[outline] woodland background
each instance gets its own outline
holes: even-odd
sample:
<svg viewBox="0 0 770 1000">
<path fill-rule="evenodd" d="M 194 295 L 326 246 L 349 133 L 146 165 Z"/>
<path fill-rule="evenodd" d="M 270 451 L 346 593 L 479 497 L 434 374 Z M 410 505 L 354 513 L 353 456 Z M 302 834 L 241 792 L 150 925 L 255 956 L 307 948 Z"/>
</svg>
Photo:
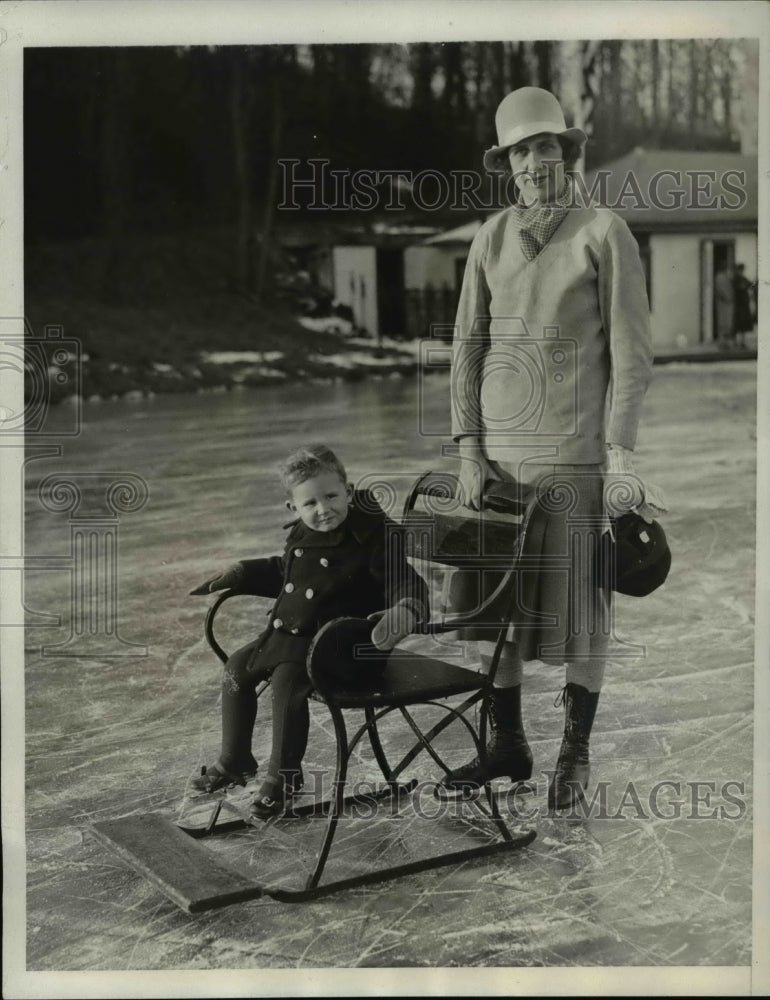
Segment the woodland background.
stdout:
<svg viewBox="0 0 770 1000">
<path fill-rule="evenodd" d="M 302 265 L 286 254 L 281 236 L 298 223 L 373 226 L 380 220 L 377 212 L 323 220 L 321 212 L 280 212 L 279 158 L 328 158 L 331 169 L 480 170 L 482 150 L 495 142 L 494 111 L 505 92 L 523 85 L 540 85 L 560 95 L 569 122 L 583 126 L 590 135 L 585 170 L 607 162 L 642 144 L 648 148 L 733 150 L 741 147 L 741 92 L 748 41 L 737 39 L 551 41 L 198 47 L 27 48 L 24 55 L 26 316 L 35 328 L 57 323 L 82 342 L 91 362 L 86 378 L 95 393 L 110 363 L 149 368 L 156 363 L 190 364 L 202 347 L 270 349 L 291 341 L 304 350 L 309 335 L 294 322 L 297 309 L 279 275 Z M 419 219 L 413 210 L 387 222 L 455 226 L 467 220 L 459 212 Z M 115 391 L 149 384 L 131 375 Z"/>
</svg>

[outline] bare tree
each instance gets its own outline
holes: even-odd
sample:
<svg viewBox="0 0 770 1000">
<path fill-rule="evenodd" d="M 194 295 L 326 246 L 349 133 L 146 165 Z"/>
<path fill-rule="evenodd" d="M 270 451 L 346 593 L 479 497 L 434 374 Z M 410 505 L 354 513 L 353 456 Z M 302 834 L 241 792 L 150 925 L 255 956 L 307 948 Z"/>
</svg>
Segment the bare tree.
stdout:
<svg viewBox="0 0 770 1000">
<path fill-rule="evenodd" d="M 442 65 L 445 80 L 442 98 L 445 111 L 450 118 L 454 112 L 462 115 L 466 108 L 466 88 L 463 61 L 463 43 L 455 43 L 442 46 Z"/>
<path fill-rule="evenodd" d="M 652 121 L 652 128 L 656 136 L 660 131 L 660 111 L 659 88 L 660 60 L 659 43 L 657 39 L 651 39 L 650 44 L 651 117 Z"/>
<path fill-rule="evenodd" d="M 699 64 L 697 43 L 695 39 L 690 39 L 688 46 L 689 74 L 689 86 L 688 101 L 690 132 L 693 139 L 697 136 L 699 127 L 700 107 L 699 78 Z"/>
<path fill-rule="evenodd" d="M 102 54 L 100 75 L 103 82 L 102 117 L 100 152 L 102 191 L 102 210 L 107 239 L 107 251 L 104 258 L 102 293 L 106 301 L 122 302 L 125 295 L 125 245 L 127 222 L 131 200 L 131 174 L 129 153 L 131 142 L 131 120 L 129 110 L 131 75 L 126 51 L 119 48 L 115 51 L 107 50 Z"/>
<path fill-rule="evenodd" d="M 552 43 L 549 41 L 536 41 L 534 44 L 534 49 L 537 61 L 537 78 L 538 86 L 548 90 L 552 89 L 553 82 L 552 77 L 551 57 L 552 53 Z"/>
<path fill-rule="evenodd" d="M 268 180 L 260 239 L 260 245 L 257 265 L 255 295 L 257 302 L 261 301 L 264 295 L 271 253 L 278 179 L 278 170 L 282 139 L 284 111 L 283 77 L 281 70 L 281 51 L 268 52 L 268 61 L 271 71 L 269 76 L 270 84 L 272 115 L 272 125 L 268 149 L 269 165 Z"/>
<path fill-rule="evenodd" d="M 412 94 L 412 108 L 416 111 L 427 111 L 433 104 L 433 80 L 436 69 L 434 49 L 432 43 L 419 43 L 409 48 L 412 54 L 411 69 L 414 84 Z"/>
<path fill-rule="evenodd" d="M 510 44 L 508 59 L 508 82 L 511 89 L 517 89 L 528 84 L 529 78 L 526 67 L 526 51 L 524 42 L 515 42 Z"/>
<path fill-rule="evenodd" d="M 235 177 L 237 225 L 235 270 L 236 286 L 243 290 L 251 289 L 254 272 L 255 217 L 253 191 L 253 151 L 252 116 L 255 100 L 254 86 L 250 71 L 253 53 L 243 47 L 232 51 L 230 90 L 230 112 L 233 141 L 233 161 Z"/>
</svg>

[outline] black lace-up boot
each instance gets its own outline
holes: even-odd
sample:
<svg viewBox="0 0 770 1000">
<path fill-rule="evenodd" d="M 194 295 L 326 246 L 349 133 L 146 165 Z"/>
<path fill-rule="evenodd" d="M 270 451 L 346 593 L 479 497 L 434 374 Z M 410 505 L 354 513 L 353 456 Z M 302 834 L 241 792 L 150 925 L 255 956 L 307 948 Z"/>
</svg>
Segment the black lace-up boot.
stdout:
<svg viewBox="0 0 770 1000">
<path fill-rule="evenodd" d="M 568 682 L 555 704 L 563 703 L 565 708 L 565 721 L 564 734 L 555 770 L 548 789 L 548 809 L 552 811 L 571 809 L 584 797 L 584 790 L 587 786 L 590 774 L 589 741 L 599 698 L 599 692 L 591 692 L 579 685 Z"/>
<path fill-rule="evenodd" d="M 487 743 L 486 768 L 482 768 L 479 757 L 452 771 L 441 781 L 441 790 L 469 794 L 476 792 L 485 781 L 500 777 L 509 777 L 512 782 L 526 780 L 532 776 L 533 757 L 525 736 L 521 716 L 521 685 L 509 688 L 494 688 L 491 696 L 489 717 L 490 737 Z"/>
</svg>

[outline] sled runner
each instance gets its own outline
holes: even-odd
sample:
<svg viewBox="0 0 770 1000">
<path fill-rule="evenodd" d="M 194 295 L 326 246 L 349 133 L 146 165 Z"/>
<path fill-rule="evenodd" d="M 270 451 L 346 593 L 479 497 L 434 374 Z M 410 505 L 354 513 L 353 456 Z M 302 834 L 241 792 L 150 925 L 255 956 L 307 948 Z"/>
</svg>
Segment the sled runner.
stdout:
<svg viewBox="0 0 770 1000">
<path fill-rule="evenodd" d="M 306 803 L 298 796 L 281 819 L 321 818 L 322 836 L 302 889 L 260 882 L 248 877 L 248 865 L 239 867 L 202 844 L 205 839 L 248 828 L 242 797 L 227 791 L 205 800 L 214 806 L 206 822 L 196 825 L 177 824 L 158 814 L 135 815 L 93 825 L 95 835 L 188 912 L 208 910 L 264 896 L 283 901 L 303 901 L 339 891 L 524 847 L 535 839 L 535 831 L 512 831 L 502 814 L 489 782 L 464 802 L 485 828 L 482 840 L 460 850 L 440 850 L 422 858 L 343 878 L 323 879 L 339 826 L 352 807 L 399 803 L 418 783 L 404 774 L 419 755 L 426 754 L 443 775 L 451 770 L 435 746 L 437 737 L 454 722 L 465 729 L 483 766 L 485 760 L 490 696 L 503 643 L 517 600 L 517 560 L 536 507 L 534 497 L 521 495 L 519 488 L 498 483 L 485 496 L 485 506 L 507 516 L 497 522 L 479 518 L 458 505 L 456 476 L 427 472 L 416 481 L 406 499 L 401 526 L 410 560 L 439 594 L 433 598 L 431 620 L 418 626 L 417 633 L 436 646 L 437 637 L 456 632 L 497 641 L 490 671 L 486 676 L 446 658 L 414 651 L 412 641 L 386 654 L 371 646 L 371 620 L 342 617 L 326 624 L 315 637 L 306 663 L 314 688 L 311 699 L 329 713 L 336 745 L 336 762 L 329 795 Z M 352 795 L 347 787 L 350 760 L 359 752 L 365 737 L 383 778 L 381 787 Z M 379 725 L 396 712 L 405 723 L 410 745 L 397 762 L 390 761 Z M 206 618 L 205 638 L 222 663 L 228 659 L 213 630 L 221 606 L 238 595 L 224 590 L 211 605 Z M 440 711 L 439 719 L 428 728 L 420 717 L 424 705 Z M 265 835 L 265 825 L 257 821 L 254 836 Z M 460 648 L 450 638 L 443 651 Z M 352 717 L 356 726 L 349 735 L 348 722 Z M 270 682 L 256 688 L 259 697 Z"/>
</svg>

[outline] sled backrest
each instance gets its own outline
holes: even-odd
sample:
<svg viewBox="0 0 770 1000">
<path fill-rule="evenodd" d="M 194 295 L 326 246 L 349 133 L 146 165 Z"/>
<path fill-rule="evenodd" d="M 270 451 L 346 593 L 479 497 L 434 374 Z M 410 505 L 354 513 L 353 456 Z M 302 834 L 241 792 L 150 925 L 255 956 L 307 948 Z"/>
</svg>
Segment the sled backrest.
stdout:
<svg viewBox="0 0 770 1000">
<path fill-rule="evenodd" d="M 460 502 L 458 479 L 453 474 L 428 472 L 417 480 L 405 502 L 402 521 L 407 555 L 429 585 L 431 596 L 433 631 L 444 631 L 463 626 L 490 626 L 498 629 L 510 603 L 517 559 L 532 498 L 531 493 L 515 484 L 490 483 L 484 495 L 484 513 L 473 512 Z"/>
</svg>

